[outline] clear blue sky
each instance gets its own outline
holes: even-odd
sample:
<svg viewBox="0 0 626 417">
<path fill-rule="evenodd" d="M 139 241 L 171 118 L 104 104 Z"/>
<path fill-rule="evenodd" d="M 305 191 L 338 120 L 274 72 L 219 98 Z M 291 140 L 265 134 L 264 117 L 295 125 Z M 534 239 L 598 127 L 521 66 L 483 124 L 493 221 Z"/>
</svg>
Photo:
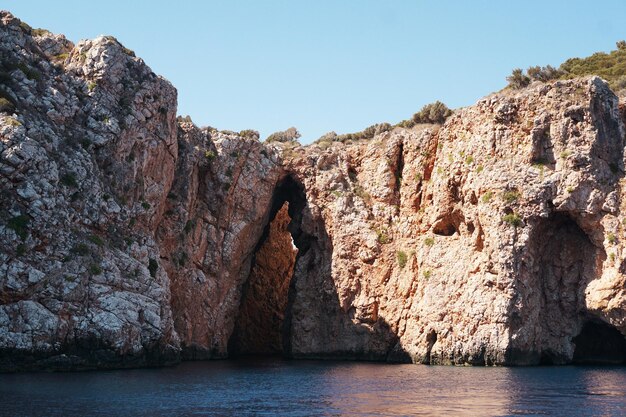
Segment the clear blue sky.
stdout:
<svg viewBox="0 0 626 417">
<path fill-rule="evenodd" d="M 357 0 L 141 1 L 3 0 L 0 5 L 31 25 L 64 34 L 73 41 L 105 34 L 113 35 L 177 87 L 179 94 L 179 114 L 189 114 L 197 124 L 232 130 L 255 129 L 264 137 L 273 132 L 295 126 L 302 132 L 302 142 L 309 142 L 331 130 L 341 133 L 357 131 L 377 122 L 396 122 L 409 117 L 423 105 L 438 99 L 452 108 L 470 105 L 482 96 L 502 88 L 512 68 L 561 63 L 564 59 L 613 49 L 617 40 L 626 39 L 626 0 L 410 1 Z"/>
</svg>

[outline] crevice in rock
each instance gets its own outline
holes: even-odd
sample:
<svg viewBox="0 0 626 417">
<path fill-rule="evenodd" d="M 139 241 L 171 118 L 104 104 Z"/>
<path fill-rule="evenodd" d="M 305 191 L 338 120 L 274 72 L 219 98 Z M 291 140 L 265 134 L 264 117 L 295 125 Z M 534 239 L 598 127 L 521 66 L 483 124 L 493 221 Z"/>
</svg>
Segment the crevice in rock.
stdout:
<svg viewBox="0 0 626 417">
<path fill-rule="evenodd" d="M 243 286 L 240 306 L 234 329 L 229 341 L 228 350 L 230 356 L 253 355 L 287 355 L 289 350 L 290 328 L 290 294 L 292 290 L 292 279 L 297 258 L 308 250 L 311 237 L 301 230 L 302 211 L 306 204 L 305 195 L 301 185 L 289 176 L 278 184 L 273 197 L 269 221 L 256 248 L 249 277 Z"/>
<path fill-rule="evenodd" d="M 584 324 L 580 332 L 572 341 L 575 345 L 575 349 L 573 357 L 573 362 L 579 364 L 622 364 L 626 363 L 626 338 L 621 334 L 617 328 L 603 321 L 593 318 L 589 318 Z"/>
<path fill-rule="evenodd" d="M 550 124 L 548 120 L 544 120 L 543 123 L 535 127 L 531 132 L 531 140 L 532 146 L 530 160 L 531 164 L 547 165 L 553 168 L 556 161 L 554 156 L 552 140 L 550 134 Z"/>
<path fill-rule="evenodd" d="M 426 339 L 427 344 L 427 348 L 425 364 L 431 364 L 431 357 L 432 349 L 437 340 L 437 333 L 433 330 L 431 330 L 427 336 Z"/>
<path fill-rule="evenodd" d="M 404 143 L 400 141 L 395 166 L 394 176 L 396 181 L 396 190 L 399 196 L 401 190 L 403 170 L 404 170 Z"/>
</svg>

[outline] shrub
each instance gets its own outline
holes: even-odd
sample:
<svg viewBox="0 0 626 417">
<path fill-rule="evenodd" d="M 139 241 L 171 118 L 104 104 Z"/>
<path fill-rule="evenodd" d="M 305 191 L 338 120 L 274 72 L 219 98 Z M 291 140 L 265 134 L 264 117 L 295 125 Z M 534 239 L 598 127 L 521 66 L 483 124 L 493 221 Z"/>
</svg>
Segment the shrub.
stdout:
<svg viewBox="0 0 626 417">
<path fill-rule="evenodd" d="M 520 216 L 515 213 L 511 213 L 506 215 L 501 219 L 505 222 L 515 227 L 518 227 L 522 225 L 522 221 L 520 217 Z"/>
<path fill-rule="evenodd" d="M 11 229 L 24 241 L 28 235 L 28 228 L 27 230 L 29 219 L 26 215 L 18 215 L 8 220 L 7 227 Z"/>
<path fill-rule="evenodd" d="M 533 80 L 545 82 L 552 80 L 557 79 L 562 75 L 562 71 L 553 67 L 549 65 L 544 67 L 538 66 L 532 66 L 527 69 L 527 73 L 529 78 Z"/>
<path fill-rule="evenodd" d="M 23 22 L 21 21 L 19 25 L 22 30 L 28 34 L 31 34 L 32 30 L 32 27 L 25 22 Z"/>
<path fill-rule="evenodd" d="M 89 268 L 89 272 L 93 275 L 98 275 L 102 273 L 103 271 L 99 264 L 90 264 Z"/>
<path fill-rule="evenodd" d="M 19 243 L 16 248 L 16 252 L 17 256 L 23 256 L 26 252 L 26 245 L 24 245 L 23 243 Z"/>
<path fill-rule="evenodd" d="M 362 134 L 363 138 L 372 138 L 376 135 L 389 131 L 393 128 L 389 123 L 383 122 L 384 123 L 375 124 L 368 127 L 364 130 L 363 129 Z"/>
<path fill-rule="evenodd" d="M 515 190 L 510 190 L 508 191 L 507 191 L 502 194 L 502 198 L 506 203 L 510 204 L 517 201 L 519 199 L 520 195 L 519 191 Z"/>
<path fill-rule="evenodd" d="M 69 173 L 64 175 L 63 175 L 60 180 L 60 181 L 63 185 L 76 188 L 78 185 L 75 175 L 73 173 Z"/>
<path fill-rule="evenodd" d="M 425 279 L 429 279 L 432 275 L 432 272 L 429 270 L 425 270 L 423 273 L 423 275 Z"/>
<path fill-rule="evenodd" d="M 358 185 L 358 184 L 354 186 L 354 191 L 355 195 L 359 197 L 369 206 L 372 202 L 372 198 L 370 194 L 360 185 Z"/>
<path fill-rule="evenodd" d="M 391 240 L 386 229 L 376 230 L 377 236 L 377 241 L 381 244 L 386 244 L 390 242 Z"/>
<path fill-rule="evenodd" d="M 398 123 L 397 124 L 396 126 L 404 128 L 411 128 L 416 125 L 412 118 L 407 120 L 404 120 Z"/>
<path fill-rule="evenodd" d="M 296 142 L 301 136 L 298 130 L 294 127 L 291 127 L 284 131 L 280 131 L 270 134 L 266 140 L 267 143 L 275 142 L 288 143 L 292 143 Z"/>
<path fill-rule="evenodd" d="M 626 74 L 626 42 L 619 40 L 616 44 L 616 50 L 606 53 L 601 52 L 595 53 L 588 57 L 582 58 L 572 58 L 565 61 L 559 68 L 561 72 L 561 78 L 572 78 L 582 76 L 597 75 L 607 80 L 612 88 L 619 89 L 617 84 L 619 79 Z"/>
<path fill-rule="evenodd" d="M 88 150 L 91 145 L 91 141 L 87 138 L 84 138 L 80 140 L 80 143 L 83 148 L 83 149 Z"/>
<path fill-rule="evenodd" d="M 141 204 L 142 208 L 146 210 L 150 209 L 151 205 L 147 202 L 144 199 Z"/>
<path fill-rule="evenodd" d="M 258 140 L 260 136 L 259 132 L 254 130 L 248 129 L 246 129 L 239 132 L 239 136 L 246 138 L 256 139 Z"/>
<path fill-rule="evenodd" d="M 616 91 L 620 92 L 625 89 L 626 89 L 626 75 L 620 75 L 616 80 L 612 82 L 612 86 Z"/>
<path fill-rule="evenodd" d="M 205 158 L 210 161 L 214 159 L 216 156 L 215 152 L 211 150 L 206 150 L 204 154 Z"/>
<path fill-rule="evenodd" d="M 22 125 L 22 123 L 18 120 L 12 117 L 6 117 L 5 119 L 4 117 L 4 122 L 10 126 L 15 127 L 23 126 Z"/>
<path fill-rule="evenodd" d="M 336 140 L 342 142 L 353 140 L 359 140 L 370 139 L 377 135 L 393 129 L 393 127 L 388 123 L 385 122 L 372 125 L 360 132 L 344 134 L 345 135 L 339 135 Z"/>
<path fill-rule="evenodd" d="M 98 246 L 102 246 L 104 245 L 104 241 L 99 236 L 95 235 L 90 235 L 88 238 L 89 241 L 97 245 Z"/>
<path fill-rule="evenodd" d="M 80 243 L 76 245 L 70 250 L 70 252 L 79 256 L 84 256 L 89 254 L 90 252 L 89 248 L 86 244 L 82 243 Z"/>
<path fill-rule="evenodd" d="M 516 89 L 520 89 L 525 87 L 530 84 L 530 78 L 524 74 L 522 69 L 517 68 L 512 71 L 511 75 L 506 78 L 509 84 L 509 87 Z"/>
<path fill-rule="evenodd" d="M 4 112 L 10 114 L 12 114 L 15 110 L 15 106 L 7 98 L 1 97 L 0 98 L 0 112 Z"/>
<path fill-rule="evenodd" d="M 403 251 L 398 251 L 396 252 L 397 260 L 398 264 L 401 269 L 404 268 L 407 262 L 408 258 L 407 254 Z"/>
<path fill-rule="evenodd" d="M 34 36 L 41 36 L 45 35 L 50 34 L 50 31 L 41 28 L 31 29 L 31 35 Z"/>
<path fill-rule="evenodd" d="M 332 131 L 327 133 L 326 133 L 316 140 L 316 141 L 313 142 L 317 144 L 326 143 L 330 143 L 336 141 L 338 136 L 336 132 Z"/>
<path fill-rule="evenodd" d="M 188 115 L 184 116 L 177 116 L 177 122 L 180 123 L 193 123 L 193 122 L 190 116 Z"/>
<path fill-rule="evenodd" d="M 23 63 L 18 63 L 17 66 L 24 74 L 29 80 L 33 80 L 37 81 L 41 80 L 41 74 L 36 70 L 30 67 Z"/>
<path fill-rule="evenodd" d="M 484 203 L 489 203 L 493 197 L 493 193 L 492 191 L 488 191 L 481 197 L 481 201 Z"/>
<path fill-rule="evenodd" d="M 614 233 L 610 232 L 607 235 L 607 241 L 611 244 L 615 244 L 617 241 L 617 239 Z"/>
<path fill-rule="evenodd" d="M 156 277 L 156 274 L 159 266 L 158 265 L 157 261 L 153 258 L 149 258 L 149 260 L 148 269 L 150 274 L 153 278 Z"/>
<path fill-rule="evenodd" d="M 433 246 L 435 242 L 434 238 L 430 237 L 424 239 L 424 245 L 428 247 L 429 247 Z"/>
<path fill-rule="evenodd" d="M 448 117 L 452 115 L 452 111 L 443 103 L 437 100 L 436 102 L 425 105 L 419 112 L 414 114 L 412 119 L 414 123 L 424 123 L 443 124 Z"/>
<path fill-rule="evenodd" d="M 178 262 L 178 264 L 180 267 L 184 267 L 186 263 L 188 256 L 186 252 L 182 252 L 180 255 Z"/>
</svg>

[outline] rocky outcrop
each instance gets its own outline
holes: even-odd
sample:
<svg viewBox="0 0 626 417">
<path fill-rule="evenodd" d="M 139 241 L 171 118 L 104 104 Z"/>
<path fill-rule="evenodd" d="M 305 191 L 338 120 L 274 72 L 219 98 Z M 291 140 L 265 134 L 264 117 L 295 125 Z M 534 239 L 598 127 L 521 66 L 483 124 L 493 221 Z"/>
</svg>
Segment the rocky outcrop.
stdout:
<svg viewBox="0 0 626 417">
<path fill-rule="evenodd" d="M 176 170 L 174 184 L 167 194 L 165 216 L 156 233 L 164 268 L 171 280 L 171 301 L 176 329 L 180 338 L 183 358 L 190 359 L 222 358 L 228 356 L 227 345 L 234 326 L 241 299 L 241 290 L 250 272 L 254 254 L 269 219 L 272 193 L 282 173 L 278 156 L 263 146 L 256 136 L 244 137 L 234 134 L 208 133 L 188 123 L 181 123 L 178 134 L 180 157 Z"/>
<path fill-rule="evenodd" d="M 293 339 L 299 341 L 297 354 L 337 353 L 334 343 L 349 348 L 356 357 L 444 364 L 508 364 L 569 363 L 575 355 L 574 339 L 586 324 L 601 321 L 624 331 L 620 312 L 624 309 L 623 276 L 620 271 L 622 223 L 620 208 L 623 168 L 624 129 L 616 97 L 599 78 L 538 84 L 522 91 L 495 94 L 479 101 L 475 106 L 458 111 L 441 129 L 421 126 L 411 131 L 399 129 L 365 142 L 320 151 L 312 146 L 287 164 L 304 185 L 311 211 L 324 224 L 332 252 L 329 266 L 320 262 L 317 285 L 311 285 L 295 303 L 309 299 L 300 317 L 294 314 Z M 302 335 L 310 316 L 329 309 L 314 301 L 324 286 L 335 290 L 336 318 L 315 321 L 347 324 L 328 332 L 322 324 L 315 334 Z M 296 289 L 301 277 L 295 271 Z"/>
<path fill-rule="evenodd" d="M 503 90 L 454 113 L 443 126 L 424 125 L 381 132 L 369 140 L 301 146 L 291 142 L 260 143 L 256 132 L 218 132 L 176 117 L 176 90 L 111 36 L 73 44 L 62 36 L 32 29 L 5 11 L 0 18 L 0 370 L 69 369 L 163 365 L 185 359 L 223 358 L 236 353 L 279 353 L 292 357 L 324 357 L 443 364 L 514 365 L 600 361 L 625 362 L 626 309 L 624 251 L 624 123 L 617 97 L 599 77 L 535 84 L 523 90 Z"/>
<path fill-rule="evenodd" d="M 1 94 L 15 109 L 0 116 L 0 185 L 2 192 L 0 203 L 0 351 L 0 368 L 11 369 L 33 366 L 72 368 L 100 366 L 142 366 L 176 361 L 179 342 L 174 329 L 170 305 L 170 278 L 159 265 L 159 249 L 152 235 L 163 214 L 165 195 L 173 180 L 172 169 L 177 158 L 176 123 L 176 91 L 168 82 L 159 77 L 112 38 L 103 37 L 73 45 L 62 37 L 45 33 L 34 36 L 31 30 L 8 13 L 1 13 Z"/>
</svg>

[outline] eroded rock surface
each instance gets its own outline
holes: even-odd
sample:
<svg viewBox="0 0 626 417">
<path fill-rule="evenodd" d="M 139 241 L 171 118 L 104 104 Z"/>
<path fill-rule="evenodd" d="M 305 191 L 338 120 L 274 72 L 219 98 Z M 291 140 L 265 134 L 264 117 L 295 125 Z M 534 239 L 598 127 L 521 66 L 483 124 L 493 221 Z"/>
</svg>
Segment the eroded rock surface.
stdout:
<svg viewBox="0 0 626 417">
<path fill-rule="evenodd" d="M 598 77 L 534 84 L 523 90 L 495 93 L 452 115 L 443 126 L 425 125 L 382 132 L 370 140 L 303 146 L 290 143 L 262 144 L 254 132 L 219 132 L 176 118 L 176 90 L 111 36 L 73 44 L 62 36 L 30 28 L 5 11 L 0 16 L 0 286 L 0 369 L 124 367 L 174 363 L 182 359 L 224 358 L 235 348 L 248 353 L 271 352 L 296 357 L 325 357 L 444 364 L 527 364 L 602 361 L 619 364 L 625 360 L 626 310 L 624 244 L 624 113 L 609 86 Z M 611 342 L 602 346 L 594 342 L 600 337 Z"/>
</svg>

